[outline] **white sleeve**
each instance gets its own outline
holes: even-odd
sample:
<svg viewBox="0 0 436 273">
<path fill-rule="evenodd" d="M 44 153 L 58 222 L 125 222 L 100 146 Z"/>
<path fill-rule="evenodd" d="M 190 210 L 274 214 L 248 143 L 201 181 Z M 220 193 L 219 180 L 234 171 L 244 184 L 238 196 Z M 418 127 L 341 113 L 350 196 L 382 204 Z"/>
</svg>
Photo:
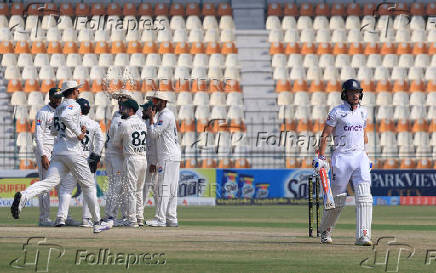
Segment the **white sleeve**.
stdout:
<svg viewBox="0 0 436 273">
<path fill-rule="evenodd" d="M 336 127 L 337 118 L 336 117 L 336 109 L 333 109 L 329 112 L 326 122 L 327 125 L 332 127 Z"/>
<path fill-rule="evenodd" d="M 35 123 L 36 121 L 35 130 L 35 138 L 36 148 L 40 156 L 45 155 L 43 154 L 44 142 L 44 133 L 46 126 L 46 121 L 44 115 L 42 111 L 38 111 L 36 116 Z"/>
<path fill-rule="evenodd" d="M 73 105 L 71 110 L 68 107 L 61 113 L 61 117 L 60 117 L 65 124 L 67 128 L 68 128 L 77 136 L 81 135 L 82 133 L 80 126 L 80 122 L 75 122 L 72 118 L 76 115 L 80 115 L 81 113 L 80 107 Z"/>
<path fill-rule="evenodd" d="M 100 127 L 98 123 L 96 121 L 95 123 L 95 129 L 94 142 L 93 152 L 98 155 L 102 155 L 101 154 L 104 144 L 104 136 Z"/>
<path fill-rule="evenodd" d="M 147 132 L 153 139 L 157 139 L 168 127 L 169 126 L 172 119 L 165 113 L 164 113 L 157 119 L 156 123 L 153 124 L 149 126 L 148 125 Z"/>
<path fill-rule="evenodd" d="M 118 128 L 115 130 L 115 134 L 114 134 L 112 142 L 113 146 L 118 148 L 122 149 L 123 133 L 124 129 L 123 122 L 119 122 L 118 124 Z"/>
<path fill-rule="evenodd" d="M 153 137 L 148 136 L 147 139 L 147 145 L 150 147 L 148 151 L 147 157 L 151 165 L 157 165 L 157 143 L 156 139 L 151 138 Z M 146 124 L 147 126 L 147 131 L 150 126 L 150 122 L 148 120 Z"/>
</svg>

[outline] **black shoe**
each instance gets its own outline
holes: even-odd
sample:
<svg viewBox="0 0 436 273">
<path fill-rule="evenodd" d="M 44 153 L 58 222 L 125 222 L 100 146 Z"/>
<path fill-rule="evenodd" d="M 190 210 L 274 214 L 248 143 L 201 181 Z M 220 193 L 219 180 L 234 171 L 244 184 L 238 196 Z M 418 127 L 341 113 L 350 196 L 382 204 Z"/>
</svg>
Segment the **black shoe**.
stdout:
<svg viewBox="0 0 436 273">
<path fill-rule="evenodd" d="M 19 208 L 21 197 L 22 196 L 20 192 L 17 192 L 14 196 L 14 200 L 11 207 L 11 212 L 14 219 L 19 219 L 20 210 Z"/>
</svg>

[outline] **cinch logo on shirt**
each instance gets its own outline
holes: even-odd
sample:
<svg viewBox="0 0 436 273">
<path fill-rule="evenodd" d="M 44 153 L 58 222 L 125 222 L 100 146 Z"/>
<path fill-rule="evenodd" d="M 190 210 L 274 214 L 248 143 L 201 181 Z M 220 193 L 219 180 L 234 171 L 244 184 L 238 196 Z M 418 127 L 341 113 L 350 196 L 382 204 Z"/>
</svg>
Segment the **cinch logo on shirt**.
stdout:
<svg viewBox="0 0 436 273">
<path fill-rule="evenodd" d="M 362 125 L 350 126 L 345 125 L 344 127 L 344 131 L 362 131 L 363 127 Z"/>
<path fill-rule="evenodd" d="M 73 105 L 71 105 L 67 106 L 68 109 L 72 110 L 73 109 Z"/>
</svg>

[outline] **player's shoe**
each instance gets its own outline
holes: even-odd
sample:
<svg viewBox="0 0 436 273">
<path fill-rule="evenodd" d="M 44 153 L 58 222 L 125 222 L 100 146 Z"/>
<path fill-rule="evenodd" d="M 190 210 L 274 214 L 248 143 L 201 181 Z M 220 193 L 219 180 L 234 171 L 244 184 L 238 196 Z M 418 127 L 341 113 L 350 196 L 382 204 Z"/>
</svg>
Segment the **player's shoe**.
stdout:
<svg viewBox="0 0 436 273">
<path fill-rule="evenodd" d="M 372 246 L 373 244 L 371 240 L 368 236 L 364 236 L 360 237 L 357 241 L 356 239 L 355 245 L 362 246 Z"/>
<path fill-rule="evenodd" d="M 137 222 L 139 227 L 143 227 L 144 225 L 144 220 L 142 219 L 138 219 Z"/>
<path fill-rule="evenodd" d="M 121 227 L 126 226 L 128 222 L 127 219 L 117 219 L 113 220 L 113 226 L 116 227 Z"/>
<path fill-rule="evenodd" d="M 332 244 L 331 232 L 327 231 L 325 231 L 321 233 L 321 237 L 320 242 L 322 244 Z"/>
<path fill-rule="evenodd" d="M 82 227 L 90 228 L 94 226 L 93 221 L 92 223 L 91 219 L 87 218 L 83 218 L 82 220 L 82 224 L 79 226 Z"/>
<path fill-rule="evenodd" d="M 66 225 L 66 223 L 65 219 L 61 218 L 62 217 L 57 217 L 55 221 L 55 227 L 62 227 Z"/>
<path fill-rule="evenodd" d="M 137 222 L 133 222 L 127 221 L 125 227 L 135 228 L 139 228 L 139 226 Z"/>
<path fill-rule="evenodd" d="M 67 217 L 66 221 L 65 222 L 66 226 L 80 226 L 81 224 L 81 222 L 77 221 L 76 221 L 70 217 Z"/>
<path fill-rule="evenodd" d="M 152 220 L 148 220 L 144 223 L 148 226 L 155 227 L 166 227 L 166 223 L 163 223 L 159 221 L 156 219 L 150 219 Z"/>
<path fill-rule="evenodd" d="M 94 233 L 99 233 L 103 231 L 108 230 L 111 228 L 108 224 L 107 222 L 102 221 L 94 223 L 93 230 Z"/>
<path fill-rule="evenodd" d="M 19 216 L 21 211 L 21 207 L 20 205 L 22 196 L 21 192 L 16 192 L 14 196 L 14 200 L 11 207 L 11 213 L 14 219 L 19 219 Z"/>
<path fill-rule="evenodd" d="M 178 222 L 176 221 L 166 221 L 166 226 L 169 227 L 178 227 Z"/>
<path fill-rule="evenodd" d="M 106 222 L 106 226 L 107 224 L 111 229 L 114 225 L 114 220 L 110 218 L 109 218 L 102 221 Z"/>
<path fill-rule="evenodd" d="M 43 219 L 39 221 L 38 225 L 42 227 L 50 227 L 54 226 L 53 220 L 52 222 L 51 219 L 47 218 L 45 219 Z"/>
</svg>

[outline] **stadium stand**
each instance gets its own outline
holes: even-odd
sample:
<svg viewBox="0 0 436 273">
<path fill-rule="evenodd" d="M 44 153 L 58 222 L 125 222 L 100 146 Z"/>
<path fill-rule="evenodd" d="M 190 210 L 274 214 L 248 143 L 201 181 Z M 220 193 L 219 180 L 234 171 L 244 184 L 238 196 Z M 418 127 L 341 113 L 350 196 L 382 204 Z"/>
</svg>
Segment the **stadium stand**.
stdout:
<svg viewBox="0 0 436 273">
<path fill-rule="evenodd" d="M 268 168 L 309 166 L 315 148 L 311 144 L 320 134 L 328 111 L 340 102 L 341 81 L 351 78 L 359 79 L 366 90 L 362 103 L 368 107 L 370 119 L 367 130 L 369 138 L 367 149 L 376 166 L 382 168 L 436 168 L 436 4 L 406 1 L 390 9 L 388 4 L 378 6 L 373 3 L 319 3 L 315 1 L 290 3 L 267 1 L 169 1 L 76 1 L 40 4 L 0 3 L 0 52 L 1 56 L 0 83 L 0 151 L 3 155 L 0 164 L 3 168 L 34 168 L 32 133 L 35 125 L 35 114 L 48 100 L 47 92 L 52 87 L 61 85 L 64 80 L 74 79 L 84 84 L 80 96 L 89 100 L 93 106 L 89 114 L 106 130 L 117 104 L 107 96 L 106 90 L 127 89 L 140 104 L 146 96 L 158 88 L 173 94 L 174 102 L 170 107 L 176 115 L 183 155 L 182 167 L 247 167 Z"/>
</svg>

